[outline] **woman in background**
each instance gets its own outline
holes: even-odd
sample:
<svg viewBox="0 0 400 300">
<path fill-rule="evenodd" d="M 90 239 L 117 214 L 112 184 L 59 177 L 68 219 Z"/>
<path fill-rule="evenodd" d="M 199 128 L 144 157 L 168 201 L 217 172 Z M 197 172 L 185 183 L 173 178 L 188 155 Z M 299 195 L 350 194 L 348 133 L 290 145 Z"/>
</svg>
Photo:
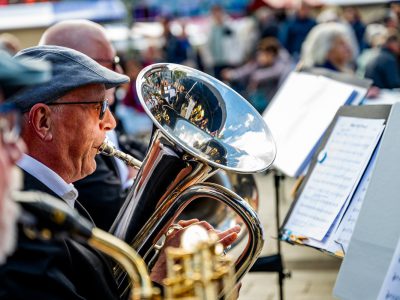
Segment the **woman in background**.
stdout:
<svg viewBox="0 0 400 300">
<path fill-rule="evenodd" d="M 339 72 L 354 73 L 352 64 L 358 52 L 358 48 L 352 31 L 347 25 L 339 23 L 332 22 L 330 23 L 325 23 L 315 26 L 308 35 L 302 47 L 301 57 L 299 65 L 300 68 L 309 68 L 318 67 Z"/>
</svg>

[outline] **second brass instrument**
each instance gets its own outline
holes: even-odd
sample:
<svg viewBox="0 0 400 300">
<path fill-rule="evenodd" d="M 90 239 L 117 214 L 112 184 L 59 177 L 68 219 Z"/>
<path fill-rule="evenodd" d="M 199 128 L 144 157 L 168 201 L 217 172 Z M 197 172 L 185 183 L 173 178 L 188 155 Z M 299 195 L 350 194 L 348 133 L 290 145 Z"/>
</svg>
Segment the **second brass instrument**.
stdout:
<svg viewBox="0 0 400 300">
<path fill-rule="evenodd" d="M 63 239 L 68 236 L 74 239 L 85 240 L 89 245 L 114 259 L 124 270 L 129 277 L 132 284 L 129 300 L 161 300 L 161 294 L 159 290 L 153 286 L 145 263 L 139 255 L 126 243 L 112 235 L 98 228 L 95 228 L 93 224 L 80 216 L 78 212 L 69 207 L 66 203 L 47 194 L 40 192 L 13 192 L 12 196 L 14 200 L 18 202 L 29 215 L 23 218 L 23 229 L 27 237 L 31 239 L 36 239 L 36 238 L 48 240 L 59 236 Z"/>
</svg>

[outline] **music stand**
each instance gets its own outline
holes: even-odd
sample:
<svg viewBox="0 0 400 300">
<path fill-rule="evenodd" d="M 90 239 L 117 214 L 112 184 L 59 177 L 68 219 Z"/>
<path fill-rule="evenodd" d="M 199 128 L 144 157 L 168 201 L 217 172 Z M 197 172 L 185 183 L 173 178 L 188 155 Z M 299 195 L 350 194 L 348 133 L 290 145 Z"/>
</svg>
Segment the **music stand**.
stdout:
<svg viewBox="0 0 400 300">
<path fill-rule="evenodd" d="M 293 116 L 293 120 L 313 120 L 313 117 L 321 123 L 321 116 L 324 116 L 325 124 L 320 124 L 320 129 L 314 132 L 314 139 L 303 149 L 304 157 L 299 156 L 297 160 L 292 160 L 293 156 L 298 156 L 292 151 L 285 151 L 281 159 L 272 171 L 274 177 L 275 199 L 276 229 L 277 237 L 280 236 L 280 218 L 281 184 L 286 176 L 296 177 L 300 176 L 307 165 L 318 144 L 320 138 L 326 128 L 340 106 L 344 104 L 350 104 L 358 98 L 362 98 L 365 94 L 371 82 L 353 82 L 349 85 L 349 80 L 338 80 L 335 74 L 318 73 L 314 70 L 308 74 L 302 74 L 295 72 L 291 74 L 276 95 L 263 115 L 264 119 L 269 126 L 274 136 L 274 130 L 281 133 L 282 129 L 290 133 L 290 127 L 285 125 L 281 127 L 283 120 L 287 121 L 287 118 L 281 116 L 288 116 L 287 111 L 292 109 L 290 103 L 295 103 L 300 101 L 303 105 Z M 279 291 L 280 299 L 283 300 L 284 296 L 283 289 L 283 280 L 291 275 L 290 272 L 284 272 L 280 240 L 281 239 L 277 238 L 277 254 L 259 258 L 256 263 L 250 271 L 267 272 L 278 272 Z M 302 127 L 296 122 L 292 122 L 293 124 L 292 128 L 303 132 L 309 132 L 307 125 Z M 336 104 L 328 108 L 321 104 L 324 100 Z M 312 106 L 318 104 L 319 110 L 306 110 L 307 106 Z M 292 164 L 290 165 L 284 163 L 288 155 Z M 301 118 L 301 112 L 309 114 L 308 117 Z M 279 142 L 286 140 L 286 136 L 280 136 Z M 336 99 L 331 97 L 333 92 L 337 94 Z M 291 150 L 290 144 L 283 143 Z M 305 89 L 305 86 L 310 87 Z"/>
<path fill-rule="evenodd" d="M 281 186 L 281 182 L 285 179 L 285 175 L 277 169 L 272 169 L 268 171 L 272 173 L 274 177 L 275 207 L 276 228 L 276 232 L 277 240 L 276 238 L 277 248 L 277 253 L 271 255 L 260 257 L 258 258 L 253 266 L 250 270 L 250 272 L 271 272 L 278 273 L 279 297 L 280 300 L 284 300 L 284 293 L 283 284 L 285 278 L 290 278 L 291 274 L 290 271 L 285 271 L 283 264 L 282 254 L 281 249 L 281 241 L 278 237 L 280 232 L 280 210 L 281 192 L 280 194 Z"/>
</svg>

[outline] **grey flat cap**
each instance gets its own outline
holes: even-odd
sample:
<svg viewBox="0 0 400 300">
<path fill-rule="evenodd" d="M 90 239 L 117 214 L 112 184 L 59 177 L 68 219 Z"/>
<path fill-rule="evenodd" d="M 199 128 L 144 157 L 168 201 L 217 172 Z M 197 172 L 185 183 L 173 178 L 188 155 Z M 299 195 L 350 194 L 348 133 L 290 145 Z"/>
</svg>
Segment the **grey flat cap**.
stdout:
<svg viewBox="0 0 400 300">
<path fill-rule="evenodd" d="M 120 74 L 110 70 L 102 66 L 84 54 L 72 49 L 64 47 L 44 45 L 42 46 L 37 46 L 25 49 L 17 53 L 14 57 L 28 64 L 31 59 L 49 61 L 52 65 L 52 78 L 50 82 L 23 89 L 6 101 L 15 103 L 22 111 L 28 111 L 35 103 L 51 103 L 74 89 L 90 84 L 104 84 L 107 89 L 115 87 L 124 83 L 129 82 L 129 77 Z"/>
</svg>

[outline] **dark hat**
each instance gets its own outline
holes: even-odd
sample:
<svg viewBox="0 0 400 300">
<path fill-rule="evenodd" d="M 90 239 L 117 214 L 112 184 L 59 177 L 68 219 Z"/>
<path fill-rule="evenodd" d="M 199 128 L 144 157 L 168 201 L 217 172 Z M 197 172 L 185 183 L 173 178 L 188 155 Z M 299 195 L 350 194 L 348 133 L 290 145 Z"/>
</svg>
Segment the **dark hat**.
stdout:
<svg viewBox="0 0 400 300">
<path fill-rule="evenodd" d="M 6 101 L 15 103 L 22 111 L 28 111 L 35 103 L 50 103 L 55 101 L 69 92 L 80 87 L 91 84 L 104 84 L 106 89 L 112 88 L 127 82 L 129 82 L 129 77 L 120 74 L 110 70 L 102 66 L 84 54 L 72 49 L 64 47 L 43 45 L 24 49 L 14 56 L 23 62 L 29 63 L 33 59 L 47 61 L 52 64 L 52 78 L 50 82 L 26 88 L 11 97 Z"/>
</svg>

